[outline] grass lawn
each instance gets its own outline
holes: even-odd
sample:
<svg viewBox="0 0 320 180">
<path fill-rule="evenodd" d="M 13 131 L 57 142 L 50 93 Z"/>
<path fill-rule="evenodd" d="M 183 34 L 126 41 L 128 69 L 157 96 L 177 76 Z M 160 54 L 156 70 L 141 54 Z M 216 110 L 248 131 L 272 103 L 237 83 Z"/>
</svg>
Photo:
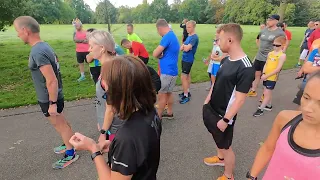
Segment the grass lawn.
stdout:
<svg viewBox="0 0 320 180">
<path fill-rule="evenodd" d="M 37 103 L 35 92 L 28 67 L 28 57 L 30 49 L 29 45 L 24 45 L 22 41 L 17 37 L 13 27 L 11 27 L 5 32 L 0 32 L 0 52 L 1 56 L 0 75 L 0 108 L 7 108 L 31 104 Z M 65 100 L 72 100 L 91 97 L 95 96 L 95 87 L 93 82 L 90 78 L 88 68 L 86 68 L 86 80 L 80 83 L 77 82 L 79 75 L 75 54 L 75 45 L 72 40 L 73 28 L 71 25 L 41 25 L 41 35 L 43 40 L 48 42 L 55 50 L 59 57 L 63 81 Z M 200 38 L 200 42 L 196 56 L 196 60 L 192 70 L 192 83 L 199 82 L 208 81 L 207 68 L 202 62 L 202 58 L 208 56 L 212 48 L 212 40 L 215 33 L 215 25 L 197 25 L 197 32 Z M 160 37 L 157 33 L 155 25 L 146 24 L 144 25 L 136 25 L 135 32 L 140 36 L 150 54 L 160 41 Z M 284 69 L 292 68 L 297 61 L 299 54 L 299 47 L 305 28 L 289 28 L 293 35 L 293 39 L 287 53 L 287 60 L 284 66 Z M 242 44 L 246 53 L 253 59 L 257 51 L 255 40 L 259 30 L 259 26 L 243 26 L 244 32 L 244 38 Z M 118 29 L 113 34 L 118 45 L 122 38 L 126 37 L 126 26 L 122 25 L 113 25 L 112 29 Z M 171 26 L 181 41 L 182 31 L 177 23 Z M 84 25 L 85 28 L 89 28 L 106 29 L 106 25 L 95 25 Z M 149 64 L 157 70 L 157 59 L 150 58 Z M 180 79 L 177 83 L 180 84 Z"/>
</svg>

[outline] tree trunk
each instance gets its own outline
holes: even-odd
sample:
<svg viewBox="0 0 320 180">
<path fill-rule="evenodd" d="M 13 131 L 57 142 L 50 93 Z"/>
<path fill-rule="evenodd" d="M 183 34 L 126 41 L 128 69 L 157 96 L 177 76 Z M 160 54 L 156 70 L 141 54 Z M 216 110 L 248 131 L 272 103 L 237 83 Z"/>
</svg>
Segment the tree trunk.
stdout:
<svg viewBox="0 0 320 180">
<path fill-rule="evenodd" d="M 285 15 L 286 9 L 288 5 L 287 0 L 282 0 L 279 7 L 278 13 L 280 17 L 280 22 L 284 22 L 283 21 L 285 17 Z"/>
</svg>

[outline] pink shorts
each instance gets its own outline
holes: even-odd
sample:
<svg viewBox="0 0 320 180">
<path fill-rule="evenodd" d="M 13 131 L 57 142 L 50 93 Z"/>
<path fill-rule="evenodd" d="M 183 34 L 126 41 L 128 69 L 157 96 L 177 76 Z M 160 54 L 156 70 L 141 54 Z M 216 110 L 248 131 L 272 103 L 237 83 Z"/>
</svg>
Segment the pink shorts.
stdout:
<svg viewBox="0 0 320 180">
<path fill-rule="evenodd" d="M 109 134 L 109 140 L 112 141 L 113 141 L 113 140 L 115 136 L 115 134 L 111 134 L 110 136 Z"/>
</svg>

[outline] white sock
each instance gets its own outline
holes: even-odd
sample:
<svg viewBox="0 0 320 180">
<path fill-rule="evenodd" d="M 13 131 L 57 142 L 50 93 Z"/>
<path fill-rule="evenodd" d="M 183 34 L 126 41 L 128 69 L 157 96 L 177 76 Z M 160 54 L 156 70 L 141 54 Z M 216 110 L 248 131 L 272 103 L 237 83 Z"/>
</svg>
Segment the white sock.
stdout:
<svg viewBox="0 0 320 180">
<path fill-rule="evenodd" d="M 184 96 L 187 97 L 188 97 L 188 93 L 184 93 Z"/>
<path fill-rule="evenodd" d="M 81 72 L 81 76 L 84 77 L 85 75 L 85 73 L 83 72 Z"/>
</svg>

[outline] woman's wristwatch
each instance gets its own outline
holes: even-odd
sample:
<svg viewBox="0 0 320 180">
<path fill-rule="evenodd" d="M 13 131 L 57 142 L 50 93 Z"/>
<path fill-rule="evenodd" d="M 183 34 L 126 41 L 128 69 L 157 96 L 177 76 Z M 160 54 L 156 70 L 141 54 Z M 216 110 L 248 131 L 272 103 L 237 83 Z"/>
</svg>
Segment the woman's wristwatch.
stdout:
<svg viewBox="0 0 320 180">
<path fill-rule="evenodd" d="M 96 152 L 92 154 L 91 155 L 92 162 L 97 156 L 99 156 L 103 154 L 101 151 L 98 151 Z"/>
<path fill-rule="evenodd" d="M 248 171 L 246 175 L 246 178 L 253 180 L 257 180 L 257 177 L 255 177 L 251 176 L 250 172 Z"/>
</svg>

